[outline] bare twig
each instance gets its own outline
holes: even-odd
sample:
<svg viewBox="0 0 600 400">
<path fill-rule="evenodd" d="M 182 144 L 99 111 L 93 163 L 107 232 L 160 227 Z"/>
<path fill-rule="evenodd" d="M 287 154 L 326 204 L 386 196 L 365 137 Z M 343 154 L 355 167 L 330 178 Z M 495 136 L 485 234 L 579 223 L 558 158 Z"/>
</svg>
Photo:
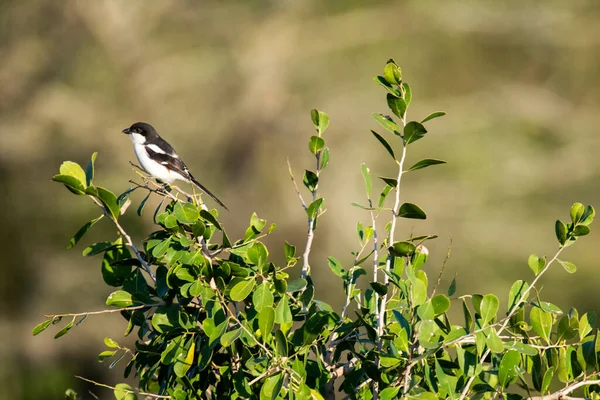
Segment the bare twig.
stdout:
<svg viewBox="0 0 600 400">
<path fill-rule="evenodd" d="M 149 393 L 138 391 L 132 391 L 124 389 L 121 389 L 122 391 L 126 393 L 126 394 L 131 393 L 152 398 L 165 399 L 170 399 L 173 397 L 169 396 L 159 395 L 151 393 Z M 111 386 L 94 381 L 77 375 L 75 375 L 75 378 L 94 384 L 96 386 L 107 388 L 107 389 L 116 390 L 116 388 Z"/>
<path fill-rule="evenodd" d="M 44 317 L 46 318 L 69 317 L 73 317 L 93 315 L 98 315 L 102 314 L 119 312 L 124 311 L 128 311 L 141 309 L 164 305 L 164 303 L 158 303 L 156 304 L 147 304 L 135 306 L 121 308 L 115 309 L 110 309 L 97 311 L 77 313 L 55 314 L 45 314 Z"/>
<path fill-rule="evenodd" d="M 563 389 L 551 394 L 543 396 L 536 396 L 530 397 L 526 400 L 559 400 L 578 399 L 578 398 L 566 396 L 570 393 L 576 390 L 581 387 L 595 385 L 600 385 L 600 380 L 585 380 L 580 382 L 577 382 Z M 596 373 L 587 378 L 600 375 Z"/>
<path fill-rule="evenodd" d="M 289 173 L 297 194 L 302 205 L 305 210 L 307 210 L 308 206 L 304 200 L 294 177 L 289 159 L 288 157 L 287 161 Z"/>
<path fill-rule="evenodd" d="M 432 292 L 431 297 L 435 296 L 436 291 L 439 286 L 449 258 L 451 254 L 452 242 L 452 238 L 450 238 L 450 242 L 446 256 L 444 260 L 438 276 L 438 278 Z"/>
</svg>

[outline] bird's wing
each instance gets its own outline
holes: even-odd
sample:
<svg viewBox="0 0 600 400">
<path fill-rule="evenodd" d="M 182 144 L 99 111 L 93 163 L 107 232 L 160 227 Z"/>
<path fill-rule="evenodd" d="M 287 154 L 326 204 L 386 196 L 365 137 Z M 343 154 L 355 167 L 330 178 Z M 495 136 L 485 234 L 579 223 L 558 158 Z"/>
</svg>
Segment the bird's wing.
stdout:
<svg viewBox="0 0 600 400">
<path fill-rule="evenodd" d="M 186 165 L 176 155 L 174 156 L 165 152 L 160 151 L 155 145 L 146 145 L 145 149 L 149 157 L 162 165 L 175 172 L 179 174 L 184 178 L 189 179 L 190 175 L 189 171 Z"/>
<path fill-rule="evenodd" d="M 173 155 L 165 153 L 163 148 L 159 148 L 154 144 L 150 145 L 146 145 L 145 148 L 150 158 L 156 161 L 173 171 L 176 172 L 186 179 L 194 184 L 219 204 L 227 210 L 229 209 L 213 194 L 205 187 L 196 180 L 189 171 L 187 167 L 173 151 Z M 169 146 L 167 142 L 167 146 Z"/>
</svg>

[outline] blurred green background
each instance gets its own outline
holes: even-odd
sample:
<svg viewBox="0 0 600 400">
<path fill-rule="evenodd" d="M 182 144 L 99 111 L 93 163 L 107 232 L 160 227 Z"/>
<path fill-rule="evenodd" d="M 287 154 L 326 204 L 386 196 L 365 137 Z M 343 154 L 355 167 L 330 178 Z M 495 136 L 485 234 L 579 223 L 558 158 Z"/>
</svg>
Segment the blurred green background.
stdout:
<svg viewBox="0 0 600 400">
<path fill-rule="evenodd" d="M 136 177 L 127 161 L 134 159 L 130 141 L 120 130 L 139 120 L 150 122 L 176 148 L 197 177 L 231 208 L 221 216 L 231 238 L 242 235 L 252 211 L 278 225 L 268 244 L 275 260 L 281 260 L 284 239 L 303 249 L 307 224 L 288 176 L 286 160 L 288 155 L 298 177 L 312 164 L 306 143 L 313 130 L 308 111 L 315 107 L 331 114 L 326 140 L 331 149 L 331 162 L 320 182 L 328 213 L 321 219 L 312 256 L 312 269 L 319 296 L 336 306 L 342 303 L 342 288 L 327 266 L 326 257 L 333 254 L 348 267 L 355 247 L 355 221 L 368 222 L 368 214 L 349 205 L 364 201 L 360 165 L 365 161 L 376 175 L 392 176 L 396 168 L 368 130 L 378 127 L 369 114 L 386 111 L 384 90 L 371 81 L 391 56 L 398 62 L 413 90 L 413 103 L 407 115 L 419 120 L 432 111 L 445 110 L 449 116 L 430 122 L 428 136 L 409 148 L 409 165 L 425 157 L 446 159 L 450 164 L 409 174 L 403 184 L 403 200 L 419 204 L 428 214 L 427 221 L 401 220 L 401 234 L 437 233 L 441 236 L 429 244 L 432 255 L 426 270 L 434 282 L 452 239 L 452 254 L 442 283 L 444 288 L 457 273 L 458 294 L 495 292 L 504 300 L 513 280 L 533 277 L 526 263 L 529 253 L 552 255 L 556 247 L 554 220 L 568 218 L 569 206 L 576 201 L 599 206 L 600 127 L 600 4 L 597 0 L 499 1 L 448 0 L 370 1 L 107 1 L 3 0 L 0 4 L 0 229 L 2 252 L 0 294 L 0 399 L 61 399 L 67 386 L 75 388 L 85 398 L 113 398 L 109 390 L 90 387 L 72 377 L 77 374 L 112 385 L 122 381 L 122 365 L 110 370 L 95 360 L 107 335 L 121 342 L 126 323 L 116 314 L 91 318 L 55 342 L 52 329 L 34 338 L 30 331 L 46 314 L 101 310 L 111 289 L 100 278 L 100 258 L 82 258 L 84 245 L 117 235 L 107 220 L 97 225 L 76 249 L 66 252 L 65 245 L 79 226 L 98 215 L 94 205 L 49 180 L 64 159 L 86 164 L 92 152 L 98 151 L 97 182 L 120 193 L 129 187 L 128 180 Z M 594 229 L 564 256 L 580 268 L 571 276 L 557 266 L 543 279 L 543 298 L 566 309 L 573 304 L 582 311 L 599 310 L 597 235 Z M 152 229 L 150 214 L 138 219 L 132 209 L 122 223 L 139 240 Z"/>
</svg>

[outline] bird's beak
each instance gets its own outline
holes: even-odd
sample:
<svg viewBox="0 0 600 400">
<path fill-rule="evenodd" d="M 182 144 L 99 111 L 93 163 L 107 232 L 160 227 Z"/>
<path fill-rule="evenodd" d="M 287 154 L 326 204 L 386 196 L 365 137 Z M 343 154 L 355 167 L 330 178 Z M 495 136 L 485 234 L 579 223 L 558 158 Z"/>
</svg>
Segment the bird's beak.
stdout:
<svg viewBox="0 0 600 400">
<path fill-rule="evenodd" d="M 122 133 L 126 134 L 130 134 L 131 133 L 130 128 L 127 128 L 123 130 Z"/>
</svg>

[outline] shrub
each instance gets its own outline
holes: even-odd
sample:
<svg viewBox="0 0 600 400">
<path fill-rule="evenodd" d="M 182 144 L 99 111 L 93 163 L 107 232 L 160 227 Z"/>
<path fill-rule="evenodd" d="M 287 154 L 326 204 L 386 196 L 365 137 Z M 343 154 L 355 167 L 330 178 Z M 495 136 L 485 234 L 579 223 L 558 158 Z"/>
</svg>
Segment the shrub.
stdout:
<svg viewBox="0 0 600 400">
<path fill-rule="evenodd" d="M 426 122 L 445 114 L 437 111 L 419 121 L 408 119 L 407 112 L 412 100 L 411 90 L 393 59 L 375 79 L 385 90 L 387 104 L 393 115 L 372 114 L 387 135 L 371 132 L 398 168 L 397 176 L 373 181 L 369 167 L 362 165 L 366 196 L 360 207 L 372 222 L 367 226 L 357 223 L 358 245 L 352 265 L 344 267 L 335 257 L 328 257 L 328 266 L 344 288 L 345 302 L 340 311 L 314 297 L 315 285 L 311 278 L 311 248 L 325 204 L 319 193 L 319 181 L 330 160 L 324 137 L 330 120 L 327 114 L 313 109 L 311 117 L 315 130 L 308 147 L 315 158 L 315 170 L 306 170 L 301 181 L 307 191 L 301 190 L 290 169 L 290 174 L 307 219 L 308 235 L 302 254 L 286 242 L 283 250 L 285 265 L 273 264 L 261 239 L 275 228 L 253 213 L 243 238 L 231 240 L 220 223 L 217 210 L 207 210 L 198 196 L 158 183 L 141 173 L 143 181 L 118 196 L 94 183 L 94 154 L 85 171 L 77 163 L 64 162 L 54 180 L 63 184 L 74 194 L 90 198 L 100 210 L 100 216 L 84 225 L 72 238 L 68 247 L 74 247 L 92 226 L 104 218 L 114 224 L 120 233 L 116 239 L 93 244 L 82 251 L 85 256 L 101 255 L 103 283 L 116 288 L 105 303 L 112 309 L 78 314 L 52 315 L 33 330 L 35 336 L 52 325 L 63 324 L 54 337 L 62 337 L 91 314 L 119 312 L 128 324 L 124 335 L 137 334 L 135 349 L 127 349 L 111 338 L 104 339 L 107 349 L 100 354 L 98 360 L 125 364 L 124 377 L 136 376 L 139 388 L 120 383 L 113 388 L 117 400 L 141 397 L 184 399 L 206 398 L 295 399 L 332 399 L 337 391 L 351 399 L 435 398 L 510 398 L 542 396 L 559 399 L 581 388 L 586 397 L 598 397 L 598 333 L 595 313 L 580 314 L 573 308 L 566 312 L 539 297 L 538 283 L 551 266 L 561 265 L 569 274 L 577 270 L 572 263 L 558 259 L 566 249 L 588 233 L 596 211 L 577 202 L 571 207 L 569 223 L 556 221 L 557 252 L 548 259 L 531 254 L 528 264 L 534 274 L 530 282 L 520 280 L 511 285 L 506 315 L 498 315 L 500 301 L 495 294 L 456 296 L 456 281 L 442 292 L 438 282 L 432 285 L 422 268 L 428 258 L 427 241 L 437 238 L 430 233 L 398 240 L 395 229 L 401 218 L 426 219 L 426 213 L 415 204 L 401 202 L 401 185 L 404 174 L 445 162 L 437 159 L 422 159 L 406 169 L 407 152 L 411 145 L 427 135 Z M 148 191 L 136 212 L 141 216 L 150 195 L 162 198 L 152 217 L 157 228 L 138 247 L 121 224 L 119 217 L 129 209 L 131 192 Z M 448 312 L 453 306 L 462 310 L 464 320 L 451 322 Z M 365 291 L 357 286 L 359 279 L 371 281 Z M 290 272 L 300 268 L 300 278 L 293 279 Z M 312 260 L 314 267 L 324 268 L 325 262 Z M 393 140 L 400 151 L 396 154 L 389 142 Z M 389 221 L 383 227 L 378 221 L 383 217 Z M 71 389 L 66 396 L 78 397 Z"/>
</svg>

